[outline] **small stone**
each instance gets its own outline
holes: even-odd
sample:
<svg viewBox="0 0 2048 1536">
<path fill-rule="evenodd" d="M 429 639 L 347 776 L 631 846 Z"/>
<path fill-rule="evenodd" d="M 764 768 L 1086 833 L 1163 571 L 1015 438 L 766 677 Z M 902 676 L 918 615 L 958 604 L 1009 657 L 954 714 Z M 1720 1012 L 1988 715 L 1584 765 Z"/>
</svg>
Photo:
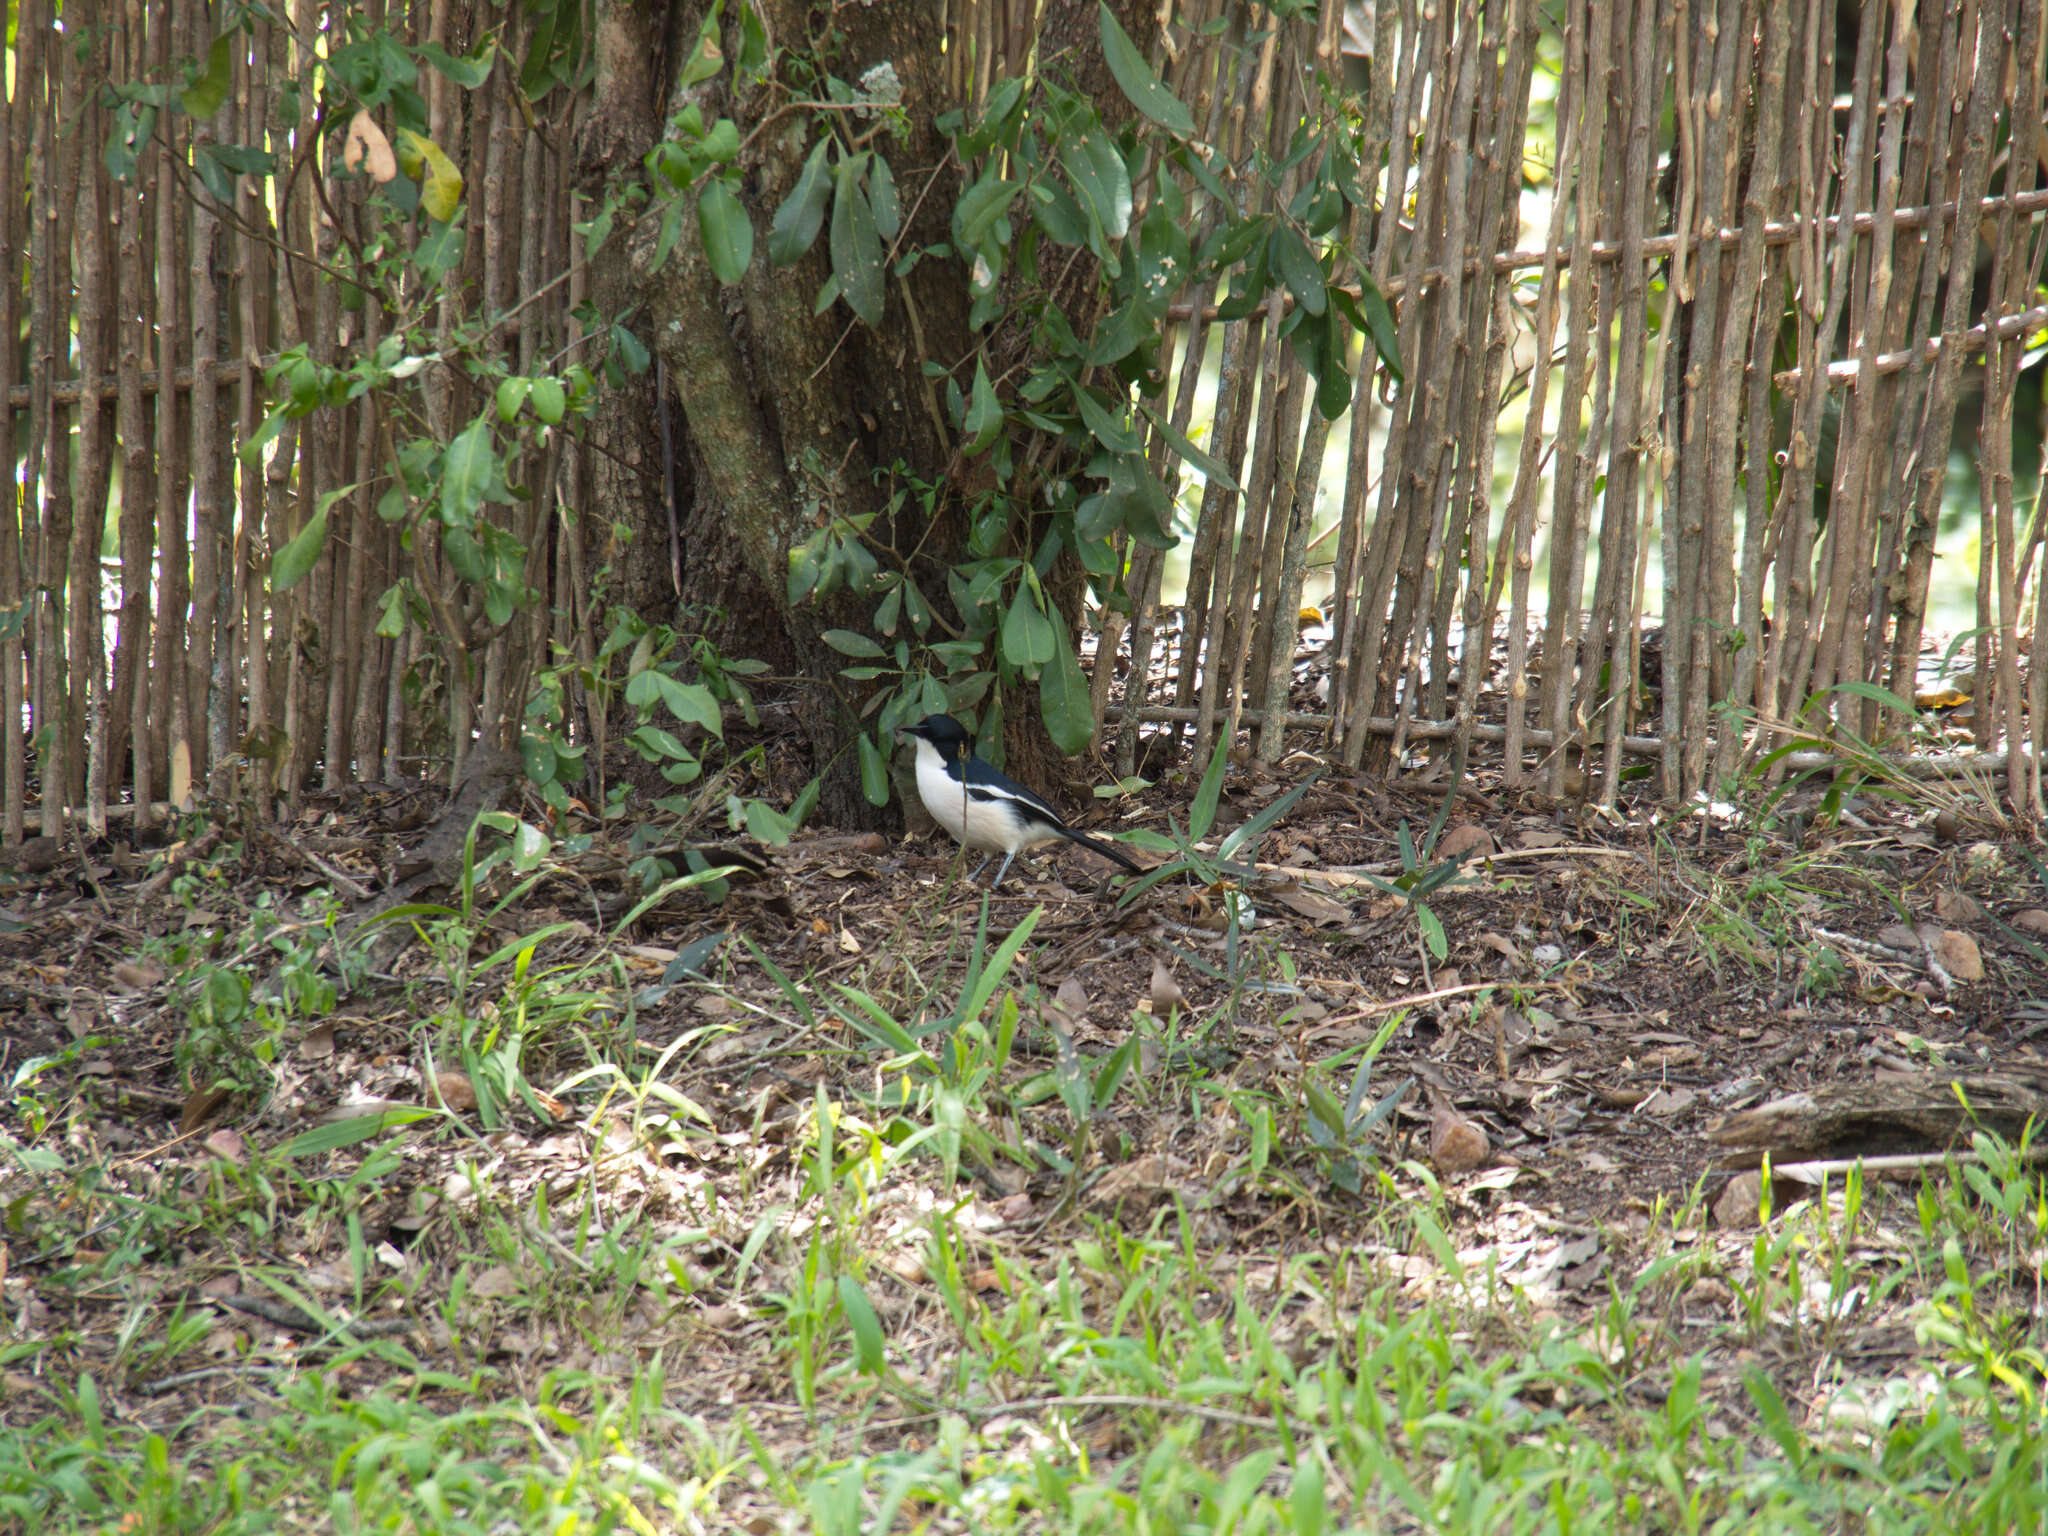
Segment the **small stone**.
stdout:
<svg viewBox="0 0 2048 1536">
<path fill-rule="evenodd" d="M 1760 1171 L 1750 1170 L 1735 1174 L 1713 1203 L 1713 1214 L 1718 1226 L 1730 1229 L 1755 1227 L 1759 1217 L 1762 1189 L 1762 1179 Z"/>
</svg>

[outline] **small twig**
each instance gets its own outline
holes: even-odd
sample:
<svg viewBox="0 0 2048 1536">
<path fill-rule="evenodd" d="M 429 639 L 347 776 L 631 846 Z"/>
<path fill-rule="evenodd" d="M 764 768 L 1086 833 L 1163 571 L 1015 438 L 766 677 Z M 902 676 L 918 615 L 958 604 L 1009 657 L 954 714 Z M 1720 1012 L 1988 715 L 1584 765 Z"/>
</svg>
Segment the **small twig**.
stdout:
<svg viewBox="0 0 2048 1536">
<path fill-rule="evenodd" d="M 245 1363 L 231 1366 L 214 1366 L 191 1370 L 139 1384 L 136 1389 L 144 1395 L 155 1396 L 214 1377 L 241 1377 L 253 1374 L 272 1376 L 292 1371 L 296 1367 Z"/>
<path fill-rule="evenodd" d="M 1771 1165 L 1771 1176 L 1805 1184 L 1818 1185 L 1826 1178 L 1858 1169 L 1881 1177 L 1914 1173 L 1928 1168 L 1945 1166 L 1952 1161 L 1959 1164 L 1982 1164 L 1985 1159 L 1967 1150 L 1824 1159 Z M 2048 1161 L 2048 1145 L 2028 1148 L 2022 1160 L 2035 1166 Z"/>
<path fill-rule="evenodd" d="M 202 1296 L 198 1299 L 261 1318 L 276 1325 L 298 1333 L 348 1335 L 366 1338 L 398 1336 L 413 1331 L 415 1325 L 408 1319 L 336 1319 L 332 1325 L 296 1306 L 265 1296 L 237 1294 L 220 1296 Z"/>
<path fill-rule="evenodd" d="M 263 829 L 267 837 L 296 856 L 318 872 L 324 875 L 346 894 L 359 901 L 368 900 L 374 894 L 370 888 L 358 881 L 336 866 L 305 847 L 287 834 L 273 827 Z"/>
</svg>

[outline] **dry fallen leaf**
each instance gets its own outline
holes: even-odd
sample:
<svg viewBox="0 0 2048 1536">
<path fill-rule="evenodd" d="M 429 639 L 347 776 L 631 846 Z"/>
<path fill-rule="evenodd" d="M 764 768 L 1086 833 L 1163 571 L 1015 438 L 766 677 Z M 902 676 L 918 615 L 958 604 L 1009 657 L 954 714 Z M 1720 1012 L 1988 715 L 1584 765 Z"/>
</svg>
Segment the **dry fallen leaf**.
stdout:
<svg viewBox="0 0 2048 1536">
<path fill-rule="evenodd" d="M 1303 887 L 1298 886 L 1274 892 L 1280 903 L 1292 911 L 1318 925 L 1338 925 L 1349 921 L 1352 915 L 1349 907 L 1316 891 Z"/>
<path fill-rule="evenodd" d="M 436 1073 L 436 1086 L 442 1100 L 448 1108 L 459 1113 L 473 1110 L 477 1107 L 478 1099 L 474 1086 L 465 1074 L 454 1070 L 443 1070 Z"/>
<path fill-rule="evenodd" d="M 2012 926 L 2024 933 L 2039 936 L 2048 936 L 2048 910 L 2034 908 L 2020 911 L 2012 918 Z"/>
<path fill-rule="evenodd" d="M 1958 981 L 1968 983 L 1982 980 L 1985 973 L 1979 949 L 1974 939 L 1958 929 L 1946 929 L 1935 938 L 1932 947 L 1936 958 L 1951 977 Z"/>
<path fill-rule="evenodd" d="M 470 1282 L 470 1291 L 473 1296 L 488 1299 L 510 1297 L 520 1293 L 521 1287 L 517 1277 L 509 1267 L 504 1265 L 494 1265 L 475 1275 Z"/>
<path fill-rule="evenodd" d="M 1519 968 L 1525 963 L 1518 947 L 1509 939 L 1498 933 L 1487 931 L 1477 935 L 1477 942 L 1499 954 L 1508 964 Z"/>
<path fill-rule="evenodd" d="M 884 1267 L 898 1278 L 912 1284 L 922 1284 L 928 1277 L 927 1267 L 921 1255 L 911 1251 L 898 1250 L 885 1256 L 883 1262 Z"/>
<path fill-rule="evenodd" d="M 1129 1162 L 1112 1167 L 1088 1189 L 1086 1198 L 1091 1205 L 1115 1205 L 1128 1202 L 1141 1208 L 1170 1193 L 1178 1192 L 1188 1199 L 1199 1193 L 1186 1182 L 1195 1171 L 1193 1162 L 1170 1153 L 1148 1153 Z"/>
<path fill-rule="evenodd" d="M 1016 1222 L 1029 1215 L 1034 1206 L 1029 1192 L 1021 1191 L 994 1203 L 990 1212 L 1005 1222 Z"/>
<path fill-rule="evenodd" d="M 247 1151 L 242 1137 L 232 1129 L 222 1128 L 211 1133 L 205 1138 L 204 1145 L 209 1152 L 224 1161 L 238 1165 L 246 1161 Z"/>
<path fill-rule="evenodd" d="M 187 1100 L 180 1117 L 180 1135 L 189 1135 L 210 1119 L 229 1097 L 226 1089 L 209 1088 L 194 1090 Z"/>
<path fill-rule="evenodd" d="M 147 991 L 165 979 L 165 971 L 151 964 L 122 961 L 112 966 L 112 977 L 124 990 L 135 992 Z"/>
<path fill-rule="evenodd" d="M 1490 1142 L 1480 1125 L 1444 1105 L 1431 1112 L 1430 1162 L 1441 1174 L 1454 1175 L 1469 1172 L 1483 1165 L 1490 1153 Z"/>
<path fill-rule="evenodd" d="M 1683 1089 L 1660 1088 L 1645 1098 L 1639 1107 L 1639 1112 L 1667 1117 L 1680 1113 L 1689 1108 L 1697 1100 L 1697 1094 L 1691 1090 Z"/>
<path fill-rule="evenodd" d="M 1155 960 L 1151 975 L 1149 992 L 1154 1014 L 1162 1018 L 1170 1018 L 1174 1009 L 1185 1006 L 1185 996 L 1163 960 Z"/>
<path fill-rule="evenodd" d="M 1458 823 L 1446 829 L 1438 843 L 1435 854 L 1441 859 L 1461 859 L 1472 856 L 1490 854 L 1495 851 L 1495 843 L 1490 833 L 1483 827 L 1473 823 Z"/>
<path fill-rule="evenodd" d="M 1973 897 L 1962 893 L 1955 893 L 1944 890 L 1936 893 L 1934 904 L 1936 915 L 1944 921 L 1954 924 L 1967 924 L 1981 921 L 1984 916 L 1984 909 Z"/>
<path fill-rule="evenodd" d="M 352 171 L 365 166 L 371 179 L 381 184 L 391 182 L 399 173 L 394 151 L 388 139 L 367 110 L 357 112 L 351 120 L 346 133 L 343 152 L 344 166 Z"/>
<path fill-rule="evenodd" d="M 308 1030 L 298 1043 L 297 1052 L 300 1059 L 309 1061 L 324 1059 L 332 1056 L 335 1050 L 334 1027 L 331 1022 L 324 1022 Z"/>
</svg>

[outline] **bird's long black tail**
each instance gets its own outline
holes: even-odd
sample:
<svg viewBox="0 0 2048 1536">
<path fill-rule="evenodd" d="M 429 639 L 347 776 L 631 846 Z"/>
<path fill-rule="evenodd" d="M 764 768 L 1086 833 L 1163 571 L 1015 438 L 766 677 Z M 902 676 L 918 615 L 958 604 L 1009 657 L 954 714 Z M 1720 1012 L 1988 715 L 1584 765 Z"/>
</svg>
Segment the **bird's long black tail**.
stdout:
<svg viewBox="0 0 2048 1536">
<path fill-rule="evenodd" d="M 1062 827 L 1061 832 L 1067 839 L 1084 846 L 1118 863 L 1134 874 L 1147 874 L 1146 868 L 1114 845 L 1070 828 Z"/>
</svg>

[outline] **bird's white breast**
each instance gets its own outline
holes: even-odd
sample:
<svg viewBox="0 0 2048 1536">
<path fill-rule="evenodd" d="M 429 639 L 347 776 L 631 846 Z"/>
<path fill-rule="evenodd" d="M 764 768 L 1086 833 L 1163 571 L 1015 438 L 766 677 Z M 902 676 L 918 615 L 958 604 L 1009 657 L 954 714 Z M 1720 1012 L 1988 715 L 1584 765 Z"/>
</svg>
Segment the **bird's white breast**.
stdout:
<svg viewBox="0 0 2048 1536">
<path fill-rule="evenodd" d="M 932 743 L 919 738 L 916 750 L 916 777 L 920 798 L 931 816 L 957 840 L 970 847 L 1011 852 L 1051 836 L 1025 821 L 1012 802 L 1001 799 L 991 800 L 971 798 L 962 783 L 949 774 L 944 758 Z"/>
<path fill-rule="evenodd" d="M 920 797 L 927 811 L 958 841 L 969 842 L 966 832 L 967 822 L 964 786 L 950 776 L 940 753 L 930 742 L 920 739 L 916 743 L 916 779 Z"/>
</svg>

